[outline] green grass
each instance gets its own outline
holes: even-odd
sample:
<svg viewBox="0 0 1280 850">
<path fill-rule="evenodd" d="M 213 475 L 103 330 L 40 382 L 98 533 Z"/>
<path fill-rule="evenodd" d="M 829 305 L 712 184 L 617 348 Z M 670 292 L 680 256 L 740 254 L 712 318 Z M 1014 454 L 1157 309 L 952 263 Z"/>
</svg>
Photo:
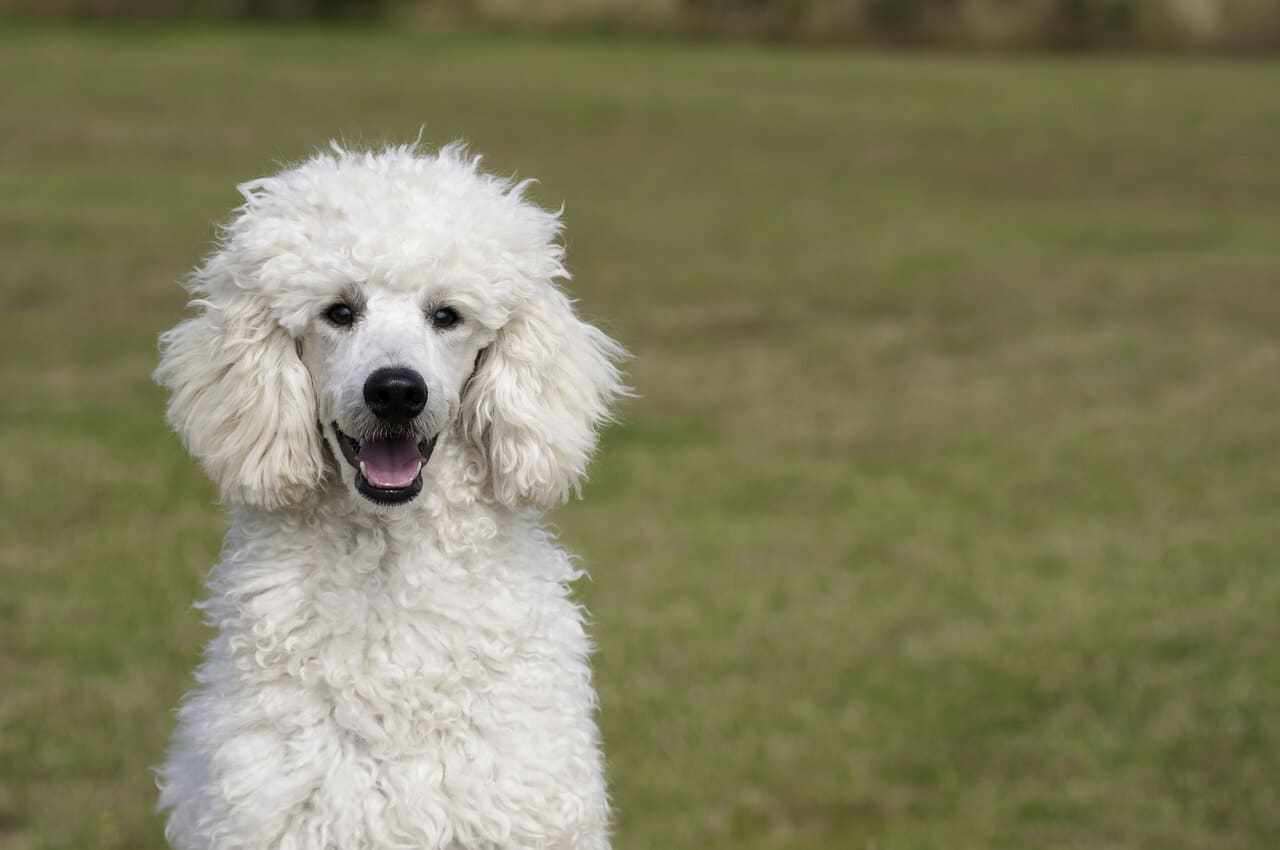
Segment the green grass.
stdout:
<svg viewBox="0 0 1280 850">
<path fill-rule="evenodd" d="M 608 432 L 585 499 L 559 512 L 557 523 L 595 577 L 578 588 L 591 611 L 620 850 L 852 850 L 1078 848 L 1260 848 L 1280 845 L 1280 64 L 1228 62 L 989 60 L 628 43 L 235 30 L 0 31 L 0 229 L 4 331 L 0 335 L 0 849 L 162 847 L 152 776 L 206 633 L 191 608 L 224 526 L 212 489 L 162 424 L 162 394 L 149 382 L 157 334 L 183 314 L 179 280 L 208 247 L 213 223 L 238 201 L 233 184 L 305 155 L 331 137 L 360 141 L 469 138 L 496 171 L 540 177 L 539 200 L 567 204 L 570 256 L 582 305 L 636 352 L 624 425 Z"/>
</svg>

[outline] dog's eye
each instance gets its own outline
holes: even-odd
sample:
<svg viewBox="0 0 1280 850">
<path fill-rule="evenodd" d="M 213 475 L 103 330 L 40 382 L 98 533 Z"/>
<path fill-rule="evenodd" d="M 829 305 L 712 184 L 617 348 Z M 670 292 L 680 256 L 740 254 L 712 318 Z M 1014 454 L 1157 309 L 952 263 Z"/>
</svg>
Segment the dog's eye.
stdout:
<svg viewBox="0 0 1280 850">
<path fill-rule="evenodd" d="M 442 307 L 435 310 L 431 315 L 431 321 L 434 327 L 444 329 L 452 327 L 460 322 L 460 317 L 454 309 L 447 307 Z"/>
<path fill-rule="evenodd" d="M 348 304 L 339 302 L 329 307 L 324 314 L 324 317 L 331 323 L 337 326 L 349 326 L 354 323 L 356 316 L 355 311 Z"/>
</svg>

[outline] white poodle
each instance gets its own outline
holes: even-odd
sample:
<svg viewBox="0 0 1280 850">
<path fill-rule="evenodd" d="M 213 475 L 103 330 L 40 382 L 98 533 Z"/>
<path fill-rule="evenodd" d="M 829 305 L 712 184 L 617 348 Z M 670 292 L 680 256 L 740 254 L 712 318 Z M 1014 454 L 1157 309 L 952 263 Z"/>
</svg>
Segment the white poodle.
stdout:
<svg viewBox="0 0 1280 850">
<path fill-rule="evenodd" d="M 608 810 L 582 614 L 568 587 L 580 573 L 541 522 L 540 515 L 577 489 L 613 399 L 625 391 L 615 364 L 624 353 L 608 336 L 580 320 L 555 280 L 565 277 L 559 217 L 523 199 L 524 186 L 486 174 L 456 145 L 429 156 L 413 146 L 359 154 L 336 148 L 295 168 L 240 186 L 245 202 L 190 285 L 197 314 L 163 335 L 158 380 L 172 391 L 168 418 L 219 488 L 234 517 L 203 608 L 217 632 L 197 676 L 200 688 L 184 702 L 170 753 L 160 772 L 160 807 L 168 810 L 167 836 L 176 848 L 339 850 L 387 848 L 608 848 Z"/>
</svg>

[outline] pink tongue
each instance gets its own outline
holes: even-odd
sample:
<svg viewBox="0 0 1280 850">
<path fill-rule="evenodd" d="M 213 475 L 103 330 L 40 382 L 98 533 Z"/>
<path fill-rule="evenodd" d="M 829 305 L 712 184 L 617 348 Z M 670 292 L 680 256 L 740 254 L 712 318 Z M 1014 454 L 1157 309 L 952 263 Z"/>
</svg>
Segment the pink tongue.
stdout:
<svg viewBox="0 0 1280 850">
<path fill-rule="evenodd" d="M 375 486 L 387 488 L 400 488 L 411 484 L 417 476 L 422 466 L 422 457 L 415 442 L 409 438 L 368 439 L 362 444 L 357 458 L 364 463 L 364 473 L 368 481 Z"/>
</svg>

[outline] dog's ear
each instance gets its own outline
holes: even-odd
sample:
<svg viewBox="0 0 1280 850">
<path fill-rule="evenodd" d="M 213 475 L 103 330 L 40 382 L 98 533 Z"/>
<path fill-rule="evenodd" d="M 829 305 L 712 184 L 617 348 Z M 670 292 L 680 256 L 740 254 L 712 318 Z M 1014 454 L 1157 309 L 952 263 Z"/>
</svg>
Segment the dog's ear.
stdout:
<svg viewBox="0 0 1280 850">
<path fill-rule="evenodd" d="M 295 340 L 270 316 L 265 300 L 239 284 L 233 265 L 222 255 L 216 255 L 194 276 L 192 304 L 200 313 L 161 335 L 161 359 L 154 378 L 172 392 L 167 411 L 168 420 L 219 488 L 223 501 L 275 509 L 299 502 L 317 487 L 324 475 L 324 456 L 311 377 L 300 358 Z"/>
<path fill-rule="evenodd" d="M 506 506 L 547 508 L 564 501 L 578 489 L 596 444 L 598 427 L 609 420 L 611 402 L 627 392 L 616 364 L 627 355 L 620 345 L 576 315 L 570 299 L 551 282 L 540 282 L 498 332 L 495 342 L 479 357 L 477 368 L 464 393 L 461 418 L 464 431 L 485 457 L 495 498 Z"/>
</svg>

